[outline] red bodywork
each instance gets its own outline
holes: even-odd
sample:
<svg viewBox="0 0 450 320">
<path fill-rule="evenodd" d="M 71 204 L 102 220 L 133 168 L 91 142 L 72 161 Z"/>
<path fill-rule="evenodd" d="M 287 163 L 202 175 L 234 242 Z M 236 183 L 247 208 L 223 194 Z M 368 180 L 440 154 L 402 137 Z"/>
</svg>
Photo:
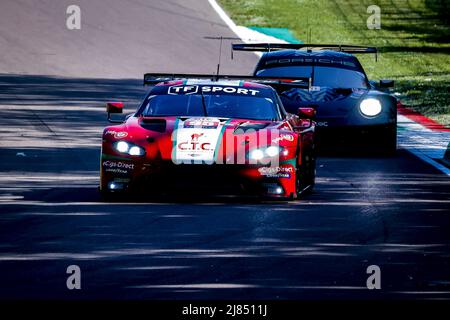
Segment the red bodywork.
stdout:
<svg viewBox="0 0 450 320">
<path fill-rule="evenodd" d="M 305 174 L 304 170 L 314 170 L 314 121 L 289 114 L 281 121 L 263 121 L 240 119 L 222 119 L 202 117 L 153 117 L 131 116 L 122 124 L 104 128 L 101 157 L 101 174 L 100 191 L 132 190 L 137 187 L 141 190 L 154 189 L 158 190 L 161 185 L 170 185 L 185 179 L 183 173 L 196 173 L 186 184 L 189 189 L 190 182 L 205 185 L 221 185 L 224 180 L 231 180 L 244 187 L 250 186 L 260 195 L 274 197 L 296 197 L 300 187 L 297 176 Z M 204 133 L 199 132 L 188 135 L 186 141 L 177 141 L 174 134 L 180 121 L 200 121 L 220 122 L 221 131 L 215 147 L 214 163 L 190 164 L 177 164 L 174 158 L 174 152 L 190 148 L 194 149 L 209 148 L 209 143 L 200 143 Z M 278 146 L 282 151 L 274 158 L 266 157 L 260 161 L 251 160 L 248 155 L 255 149 L 264 149 L 270 146 Z M 129 155 L 118 151 L 115 147 L 119 141 L 124 141 L 134 146 L 138 146 L 146 150 L 144 155 Z M 212 170 L 218 175 L 211 175 Z M 223 180 L 219 177 L 223 173 Z"/>
</svg>

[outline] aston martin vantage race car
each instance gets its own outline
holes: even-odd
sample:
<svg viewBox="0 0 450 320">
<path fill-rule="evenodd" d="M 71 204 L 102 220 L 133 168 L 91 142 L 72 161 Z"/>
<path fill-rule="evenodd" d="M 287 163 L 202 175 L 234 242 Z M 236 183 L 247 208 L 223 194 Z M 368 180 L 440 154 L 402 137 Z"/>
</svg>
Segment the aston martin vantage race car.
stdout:
<svg viewBox="0 0 450 320">
<path fill-rule="evenodd" d="M 265 52 L 260 59 L 254 71 L 254 76 L 267 77 L 307 77 L 311 79 L 309 88 L 289 88 L 284 91 L 278 91 L 287 112 L 292 112 L 301 107 L 312 107 L 316 109 L 317 143 L 320 148 L 338 147 L 361 148 L 380 151 L 387 154 L 393 154 L 396 149 L 397 134 L 396 130 L 397 120 L 397 100 L 386 91 L 394 85 L 392 80 L 382 80 L 378 83 L 369 80 L 360 63 L 354 54 L 363 53 L 370 53 L 377 54 L 377 49 L 373 47 L 349 46 L 343 45 L 293 44 L 278 44 L 263 43 L 259 44 L 233 44 L 233 50 L 248 51 L 260 51 Z"/>
<path fill-rule="evenodd" d="M 177 190 L 177 188 L 200 193 L 211 190 L 215 190 L 229 194 L 254 194 L 265 197 L 286 198 L 295 198 L 303 192 L 310 191 L 314 185 L 315 179 L 314 108 L 299 108 L 294 114 L 286 112 L 277 93 L 270 85 L 281 86 L 305 86 L 302 79 L 245 78 L 238 76 L 221 76 L 210 80 L 211 76 L 190 75 L 145 74 L 144 83 L 153 86 L 137 110 L 124 120 L 114 120 L 110 114 L 123 112 L 123 104 L 118 102 L 107 103 L 108 120 L 119 123 L 104 128 L 101 152 L 101 173 L 100 190 L 104 196 L 134 190 L 152 193 Z"/>
</svg>

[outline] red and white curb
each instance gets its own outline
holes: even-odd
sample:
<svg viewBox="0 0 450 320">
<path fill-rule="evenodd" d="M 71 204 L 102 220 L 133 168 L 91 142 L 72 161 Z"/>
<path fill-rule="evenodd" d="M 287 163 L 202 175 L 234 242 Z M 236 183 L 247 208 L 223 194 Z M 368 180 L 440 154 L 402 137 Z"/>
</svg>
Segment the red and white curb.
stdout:
<svg viewBox="0 0 450 320">
<path fill-rule="evenodd" d="M 398 105 L 398 123 L 397 127 L 398 137 L 398 143 L 399 147 L 405 149 L 450 177 L 450 169 L 438 161 L 445 162 L 445 157 L 448 157 L 450 152 L 447 152 L 450 141 L 450 129 L 443 126 L 424 116 L 405 107 L 400 102 Z"/>
</svg>

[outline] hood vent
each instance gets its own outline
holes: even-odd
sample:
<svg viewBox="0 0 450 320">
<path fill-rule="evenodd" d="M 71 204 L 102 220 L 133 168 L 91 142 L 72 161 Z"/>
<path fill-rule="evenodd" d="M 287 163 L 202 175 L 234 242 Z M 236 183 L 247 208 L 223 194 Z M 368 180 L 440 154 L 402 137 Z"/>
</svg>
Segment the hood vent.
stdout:
<svg viewBox="0 0 450 320">
<path fill-rule="evenodd" d="M 352 93 L 352 89 L 342 88 L 333 88 L 323 87 L 316 91 L 309 91 L 295 88 L 284 92 L 279 95 L 283 98 L 283 103 L 287 98 L 287 100 L 299 102 L 328 102 L 333 101 L 342 100 L 348 97 Z"/>
<path fill-rule="evenodd" d="M 166 120 L 164 119 L 157 119 L 145 118 L 141 120 L 140 124 L 144 129 L 154 131 L 159 132 L 161 133 L 166 131 Z"/>
<path fill-rule="evenodd" d="M 235 133 L 239 130 L 243 130 L 244 132 L 251 129 L 256 131 L 259 130 L 266 128 L 268 125 L 268 123 L 258 123 L 248 122 L 245 122 L 241 123 L 235 128 L 234 133 Z"/>
</svg>

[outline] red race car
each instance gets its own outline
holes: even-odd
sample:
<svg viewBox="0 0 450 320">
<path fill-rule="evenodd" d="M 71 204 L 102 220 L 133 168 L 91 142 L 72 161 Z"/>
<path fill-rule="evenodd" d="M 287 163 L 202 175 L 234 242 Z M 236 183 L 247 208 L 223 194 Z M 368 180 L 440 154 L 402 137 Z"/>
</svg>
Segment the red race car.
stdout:
<svg viewBox="0 0 450 320">
<path fill-rule="evenodd" d="M 251 194 L 279 198 L 297 198 L 302 192 L 311 190 L 315 181 L 314 108 L 299 108 L 297 115 L 286 112 L 273 86 L 306 86 L 309 80 L 301 79 L 282 79 L 224 76 L 211 79 L 211 76 L 195 75 L 145 74 L 144 83 L 153 86 L 136 112 L 128 116 L 125 121 L 111 119 L 111 113 L 122 113 L 123 104 L 118 102 L 107 104 L 108 120 L 119 124 L 104 128 L 101 152 L 100 191 L 105 196 L 128 191 L 152 194 L 166 191 L 173 192 L 179 187 L 198 193 L 214 190 L 232 194 Z"/>
</svg>

